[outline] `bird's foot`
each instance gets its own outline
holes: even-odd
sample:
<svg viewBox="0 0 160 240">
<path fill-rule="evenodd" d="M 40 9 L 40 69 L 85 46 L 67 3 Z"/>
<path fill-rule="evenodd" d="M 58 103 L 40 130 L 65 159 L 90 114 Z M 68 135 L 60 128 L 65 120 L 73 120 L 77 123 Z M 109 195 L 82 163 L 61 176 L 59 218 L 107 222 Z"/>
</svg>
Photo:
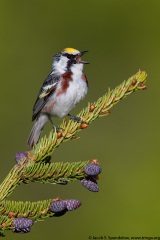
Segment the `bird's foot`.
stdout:
<svg viewBox="0 0 160 240">
<path fill-rule="evenodd" d="M 70 114 L 67 115 L 71 118 L 69 119 L 71 119 L 76 122 L 80 123 L 83 122 L 81 118 Z"/>
<path fill-rule="evenodd" d="M 49 120 L 52 126 L 53 129 L 55 127 L 50 115 L 48 115 Z"/>
<path fill-rule="evenodd" d="M 52 126 L 52 128 L 56 128 L 56 132 L 58 133 L 59 132 L 64 129 L 59 126 L 55 126 L 49 114 L 48 118 L 49 116 L 49 120 Z"/>
<path fill-rule="evenodd" d="M 59 126 L 54 127 L 56 128 L 56 132 L 59 133 L 57 132 L 62 132 L 60 131 L 64 129 Z"/>
</svg>

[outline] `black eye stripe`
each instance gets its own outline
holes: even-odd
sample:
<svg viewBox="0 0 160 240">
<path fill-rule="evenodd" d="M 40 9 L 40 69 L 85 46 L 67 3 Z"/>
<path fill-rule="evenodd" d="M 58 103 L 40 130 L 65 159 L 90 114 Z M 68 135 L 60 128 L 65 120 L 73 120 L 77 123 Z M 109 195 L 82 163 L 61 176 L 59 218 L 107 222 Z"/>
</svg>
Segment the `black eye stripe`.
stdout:
<svg viewBox="0 0 160 240">
<path fill-rule="evenodd" d="M 71 59 L 75 57 L 74 55 L 67 53 L 62 54 L 67 57 L 69 59 Z"/>
</svg>

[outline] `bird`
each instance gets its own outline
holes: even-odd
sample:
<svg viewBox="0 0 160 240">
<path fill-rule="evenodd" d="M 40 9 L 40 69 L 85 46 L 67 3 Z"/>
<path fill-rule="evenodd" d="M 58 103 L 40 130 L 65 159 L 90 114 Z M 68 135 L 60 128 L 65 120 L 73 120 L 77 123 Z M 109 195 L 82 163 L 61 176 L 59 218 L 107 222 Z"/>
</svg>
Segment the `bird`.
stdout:
<svg viewBox="0 0 160 240">
<path fill-rule="evenodd" d="M 86 75 L 83 72 L 84 65 L 89 63 L 80 59 L 87 51 L 80 51 L 76 49 L 72 48 L 65 48 L 60 52 L 53 56 L 52 72 L 51 72 L 44 81 L 40 90 L 37 98 L 33 107 L 32 121 L 35 121 L 26 144 L 31 148 L 37 144 L 39 140 L 42 131 L 46 123 L 47 123 L 49 120 L 54 128 L 54 124 L 51 117 L 57 117 L 62 118 L 68 115 L 72 119 L 79 122 L 79 118 L 68 113 L 76 106 L 76 104 L 79 102 L 85 97 L 88 91 L 88 83 Z"/>
</svg>

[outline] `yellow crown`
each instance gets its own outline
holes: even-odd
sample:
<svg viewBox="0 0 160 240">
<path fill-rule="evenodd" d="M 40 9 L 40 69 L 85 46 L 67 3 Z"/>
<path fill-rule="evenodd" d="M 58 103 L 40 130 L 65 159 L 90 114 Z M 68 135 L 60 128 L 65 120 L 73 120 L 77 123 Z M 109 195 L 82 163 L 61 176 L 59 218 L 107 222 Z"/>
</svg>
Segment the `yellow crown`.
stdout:
<svg viewBox="0 0 160 240">
<path fill-rule="evenodd" d="M 79 53 L 79 51 L 73 48 L 66 48 L 62 51 L 65 52 L 73 54 Z"/>
</svg>

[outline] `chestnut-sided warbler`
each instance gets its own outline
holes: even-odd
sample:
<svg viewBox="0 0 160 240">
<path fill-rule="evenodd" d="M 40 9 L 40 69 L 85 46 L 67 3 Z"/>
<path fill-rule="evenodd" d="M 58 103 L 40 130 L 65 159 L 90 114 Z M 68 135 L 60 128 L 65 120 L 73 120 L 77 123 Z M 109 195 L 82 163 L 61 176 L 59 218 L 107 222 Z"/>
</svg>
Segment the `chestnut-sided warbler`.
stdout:
<svg viewBox="0 0 160 240">
<path fill-rule="evenodd" d="M 42 129 L 49 119 L 53 125 L 53 123 L 50 117 L 55 116 L 61 118 L 67 115 L 75 106 L 80 100 L 84 98 L 87 93 L 88 89 L 88 84 L 86 76 L 83 72 L 83 66 L 89 62 L 82 61 L 81 58 L 82 55 L 88 51 L 83 51 L 81 52 L 75 49 L 71 48 L 65 48 L 63 51 L 55 55 L 53 59 L 52 71 L 45 80 L 41 88 L 36 101 L 34 105 L 33 110 L 32 121 L 36 120 L 35 121 L 27 142 L 28 146 L 32 147 L 38 142 Z"/>
</svg>

